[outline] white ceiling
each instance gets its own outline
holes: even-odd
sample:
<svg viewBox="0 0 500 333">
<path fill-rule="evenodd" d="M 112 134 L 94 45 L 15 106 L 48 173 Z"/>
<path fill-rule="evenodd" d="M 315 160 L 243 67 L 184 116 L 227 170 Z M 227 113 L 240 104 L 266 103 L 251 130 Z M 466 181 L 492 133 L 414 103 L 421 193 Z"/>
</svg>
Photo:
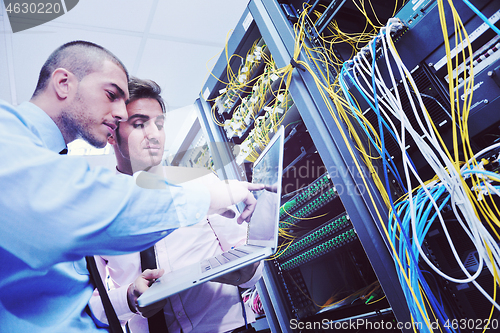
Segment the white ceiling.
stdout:
<svg viewBox="0 0 500 333">
<path fill-rule="evenodd" d="M 66 42 L 79 39 L 91 41 L 101 45 L 108 49 L 121 59 L 132 75 L 156 81 L 163 88 L 163 95 L 171 110 L 192 104 L 198 96 L 208 74 L 223 48 L 228 34 L 235 27 L 249 0 L 179 0 L 80 0 L 76 7 L 62 16 L 43 25 L 13 34 L 6 18 L 5 8 L 1 0 L 0 19 L 0 98 L 14 104 L 29 100 L 36 85 L 39 70 L 50 53 L 56 48 Z"/>
</svg>

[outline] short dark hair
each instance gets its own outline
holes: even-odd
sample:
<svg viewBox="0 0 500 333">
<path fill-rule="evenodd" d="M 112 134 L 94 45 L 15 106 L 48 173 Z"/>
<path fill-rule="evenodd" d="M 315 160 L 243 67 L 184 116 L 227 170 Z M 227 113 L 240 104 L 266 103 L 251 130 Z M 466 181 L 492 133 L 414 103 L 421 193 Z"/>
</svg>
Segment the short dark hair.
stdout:
<svg viewBox="0 0 500 333">
<path fill-rule="evenodd" d="M 105 59 L 108 60 L 122 68 L 126 75 L 128 80 L 129 76 L 125 66 L 118 58 L 105 48 L 94 43 L 85 41 L 73 41 L 65 44 L 56 49 L 47 59 L 40 72 L 38 83 L 33 95 L 33 98 L 45 90 L 48 82 L 53 72 L 58 68 L 63 68 L 69 71 L 75 75 L 80 82 L 83 77 L 100 69 Z"/>
<path fill-rule="evenodd" d="M 166 110 L 165 102 L 161 96 L 161 87 L 155 82 L 151 80 L 145 80 L 134 77 L 130 77 L 128 86 L 129 92 L 129 98 L 127 104 L 139 99 L 149 98 L 157 100 L 161 107 L 164 114 Z"/>
</svg>

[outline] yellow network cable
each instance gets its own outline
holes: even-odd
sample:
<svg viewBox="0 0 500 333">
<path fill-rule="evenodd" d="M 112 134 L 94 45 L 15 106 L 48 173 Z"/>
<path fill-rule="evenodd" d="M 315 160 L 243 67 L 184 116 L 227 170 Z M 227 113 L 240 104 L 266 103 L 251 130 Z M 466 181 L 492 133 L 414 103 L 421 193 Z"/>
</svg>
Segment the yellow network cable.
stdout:
<svg viewBox="0 0 500 333">
<path fill-rule="evenodd" d="M 447 64 L 449 88 L 452 114 L 455 161 L 458 161 L 458 146 L 456 138 L 457 136 L 455 122 L 458 121 L 459 128 L 461 132 L 462 144 L 464 155 L 467 160 L 474 155 L 469 140 L 467 125 L 467 121 L 470 110 L 474 81 L 472 58 L 473 53 L 467 33 L 451 1 L 448 2 L 451 8 L 455 22 L 455 36 L 462 37 L 462 30 L 466 39 L 465 44 L 468 50 L 470 63 L 469 68 L 470 78 L 467 78 L 467 71 L 463 70 L 464 94 L 463 92 L 464 100 L 462 114 L 458 113 L 455 120 L 455 105 L 454 100 L 456 100 L 456 111 L 460 110 L 460 91 L 454 87 L 453 70 L 451 66 L 451 53 L 448 41 L 445 39 L 446 52 L 448 61 Z M 483 216 L 497 238 L 500 239 L 500 236 L 493 225 L 492 222 L 498 227 L 500 227 L 500 222 L 498 218 L 500 215 L 499 209 L 491 198 L 491 203 L 496 211 L 496 215 L 486 202 L 478 200 L 479 192 L 471 192 L 463 179 L 462 182 L 472 203 L 478 217 Z M 443 30 L 443 36 L 447 33 L 445 21 L 443 5 L 442 0 L 438 2 Z M 475 188 L 479 188 L 477 185 L 481 182 L 481 178 L 477 178 L 473 175 L 471 179 Z M 455 49 L 458 49 L 460 45 L 464 45 L 464 41 L 461 37 L 459 43 L 456 37 Z M 465 48 L 462 46 L 462 59 L 465 64 L 467 57 L 464 52 Z M 455 60 L 455 67 L 457 68 L 459 64 L 459 57 L 457 53 Z M 458 72 L 455 79 L 457 86 L 459 77 Z M 472 160 L 472 165 L 477 166 L 477 161 Z M 477 213 L 478 208 L 481 214 Z M 457 26 L 461 27 L 460 31 Z"/>
<path fill-rule="evenodd" d="M 368 1 L 372 10 L 373 13 L 379 25 L 378 26 L 373 23 L 368 16 L 368 14 L 365 8 L 364 0 L 360 0 L 360 4 L 357 4 L 355 0 L 352 0 L 352 2 L 365 17 L 366 19 L 366 23 L 376 30 L 380 29 L 383 25 L 378 18 L 371 2 L 372 1 Z M 397 7 L 397 2 L 396 5 Z"/>
<path fill-rule="evenodd" d="M 266 54 L 267 50 L 260 53 L 265 64 L 264 69 L 264 73 L 250 80 L 250 76 L 253 75 L 253 69 L 248 70 L 250 63 L 254 62 L 253 53 L 255 53 L 254 48 L 261 47 L 266 48 L 261 41 L 255 43 L 251 50 L 247 54 L 245 63 L 239 69 L 238 75 L 232 75 L 233 79 L 226 87 L 225 91 L 218 97 L 221 100 L 231 92 L 238 91 L 242 91 L 253 84 L 251 92 L 247 97 L 242 98 L 241 104 L 237 106 L 233 113 L 232 118 L 222 124 L 216 120 L 215 111 L 217 107 L 217 103 L 213 105 L 212 112 L 212 117 L 217 124 L 233 131 L 232 133 L 240 135 L 247 127 L 248 122 L 252 120 L 256 123 L 255 129 L 248 138 L 250 146 L 246 148 L 251 150 L 247 159 L 252 161 L 256 159 L 269 140 L 269 132 L 277 130 L 277 125 L 275 120 L 271 117 L 271 122 L 272 130 L 266 127 L 267 123 L 262 123 L 254 117 L 265 107 L 268 96 L 278 94 L 270 83 L 277 80 L 273 76 L 280 72 L 276 70 L 276 66 L 270 54 Z M 248 73 L 244 79 L 240 79 L 243 72 Z M 264 118 L 269 119 L 270 114 L 266 113 Z M 255 150 L 258 144 L 259 151 Z M 275 101 L 275 107 L 279 103 Z M 235 82 L 236 79 L 242 82 Z M 280 89 L 277 92 L 281 94 Z M 239 94 L 236 98 L 240 98 Z"/>
<path fill-rule="evenodd" d="M 386 298 L 385 294 L 384 296 L 374 301 L 372 301 L 366 304 L 369 305 L 370 305 L 378 302 Z"/>
<path fill-rule="evenodd" d="M 336 21 L 332 21 L 328 26 L 328 31 L 333 34 L 325 37 L 333 40 L 326 42 L 332 45 L 342 43 L 346 43 L 352 47 L 351 59 L 360 48 L 359 45 L 368 43 L 376 34 L 375 30 L 367 32 L 364 31 L 359 33 L 348 33 L 341 31 Z M 343 64 L 339 61 L 338 65 Z M 337 58 L 334 56 L 335 60 Z"/>
<path fill-rule="evenodd" d="M 284 229 L 280 228 L 279 231 L 280 238 L 281 237 L 285 239 L 293 240 L 297 237 L 294 235 L 289 233 Z M 281 222 L 279 223 L 283 223 L 287 224 L 292 225 L 291 223 Z"/>
<path fill-rule="evenodd" d="M 364 147 L 351 122 L 347 120 L 346 112 L 344 111 L 348 104 L 347 105 L 346 99 L 339 95 L 338 83 L 336 83 L 338 79 L 336 77 L 334 84 L 328 88 L 325 87 L 334 103 L 341 116 L 349 128 L 349 133 L 355 140 L 357 149 L 361 152 L 364 161 L 373 177 L 374 181 L 386 204 L 389 208 L 389 201 L 386 189 L 384 188 L 383 184 L 370 160 L 372 159 L 371 155 L 366 152 Z M 320 59 L 316 58 L 312 55 L 313 51 L 302 43 L 302 46 L 306 53 L 309 59 L 313 61 L 318 68 L 322 68 L 318 64 L 322 62 L 327 69 L 325 74 L 329 75 L 330 71 L 328 69 L 328 62 L 327 58 Z M 307 11 L 305 8 L 299 20 L 299 24 L 303 25 L 305 20 L 307 19 Z M 305 35 L 301 34 L 302 29 L 295 28 L 296 39 L 299 38 L 303 39 Z M 329 82 L 330 78 L 326 76 L 322 73 L 324 82 Z M 339 73 L 339 67 L 335 70 Z M 297 42 L 296 45 L 300 45 Z"/>
<path fill-rule="evenodd" d="M 353 160 L 353 161 L 367 191 L 367 193 L 372 204 L 381 226 L 386 236 L 389 240 L 390 249 L 393 253 L 397 253 L 393 243 L 390 241 L 389 236 L 385 222 L 377 207 L 373 195 L 370 191 L 366 180 L 363 175 L 363 173 L 348 139 L 341 124 L 334 111 L 325 92 L 326 88 L 308 65 L 308 64 L 302 61 L 296 61 L 301 65 L 312 75 L 320 93 L 321 94 L 330 113 L 333 118 Z M 414 299 L 417 300 L 417 298 L 408 277 L 398 256 L 394 256 L 397 263 L 403 273 L 403 277 Z M 416 305 L 429 328 L 430 326 L 430 320 L 423 314 L 425 313 L 422 305 L 417 302 Z"/>
<path fill-rule="evenodd" d="M 457 131 L 456 127 L 457 121 L 460 122 L 460 114 L 458 110 L 460 109 L 460 98 L 458 88 L 455 92 L 454 83 L 454 79 L 450 47 L 447 33 L 448 34 L 444 9 L 443 0 L 438 0 L 438 6 L 441 24 L 444 38 L 445 49 L 446 51 L 447 61 L 448 83 L 452 118 L 453 144 L 454 158 L 451 157 L 446 146 L 440 136 L 437 134 L 445 152 L 447 153 L 448 157 L 451 161 L 455 161 L 455 166 L 458 172 L 459 158 L 457 136 Z M 458 15 L 455 10 L 451 1 L 448 2 L 452 10 L 455 26 L 457 26 Z M 470 55 L 473 54 L 467 33 L 464 30 L 467 41 L 467 45 Z M 458 53 L 455 58 L 455 61 L 459 62 Z M 456 39 L 456 46 L 458 49 L 458 36 Z M 473 75 L 470 80 L 473 84 Z M 467 97 L 466 90 L 463 95 Z M 459 63 L 456 63 L 456 68 L 458 68 Z M 458 84 L 458 74 L 456 79 Z M 434 132 L 438 132 L 436 128 Z M 464 75 L 467 73 L 464 70 Z"/>
<path fill-rule="evenodd" d="M 226 40 L 224 50 L 226 55 L 226 59 L 228 56 L 228 51 L 227 49 L 229 37 L 231 35 L 232 31 L 233 30 L 229 30 L 226 36 Z M 209 75 L 213 76 L 217 81 L 222 83 L 226 85 L 229 83 L 221 81 L 219 77 L 215 76 L 212 72 L 213 71 L 209 71 Z M 210 99 L 206 101 L 211 101 L 214 99 Z M 203 96 L 203 92 L 201 92 L 201 96 Z M 208 63 L 213 57 L 207 62 L 208 65 Z"/>
<path fill-rule="evenodd" d="M 371 284 L 366 287 L 359 290 L 339 300 L 334 302 L 333 301 L 335 297 L 339 292 L 338 292 L 330 297 L 325 303 L 322 307 L 323 308 L 330 307 L 341 304 L 341 303 L 346 301 L 348 300 L 351 304 L 358 299 L 364 300 L 365 299 L 374 292 L 381 289 L 380 285 L 378 281 L 375 281 L 375 282 Z"/>
<path fill-rule="evenodd" d="M 465 156 L 467 157 L 473 155 L 472 150 L 468 141 L 467 124 L 467 116 L 470 109 L 470 104 L 473 82 L 473 74 L 472 63 L 470 69 L 471 77 L 467 78 L 465 70 L 463 79 L 464 95 L 468 97 L 464 101 L 462 113 L 459 112 L 460 108 L 460 91 L 454 87 L 454 82 L 458 87 L 458 75 L 454 77 L 451 65 L 452 61 L 450 55 L 449 46 L 447 46 L 448 68 L 448 78 L 450 90 L 450 97 L 452 108 L 455 108 L 454 100 L 456 100 L 456 111 L 453 112 L 453 127 L 456 128 L 455 124 L 457 123 L 460 130 L 460 135 Z M 476 184 L 476 176 L 472 175 L 471 178 L 476 190 L 476 196 L 472 194 L 467 185 L 461 176 L 462 185 L 473 205 L 472 207 L 479 219 L 478 209 L 490 225 L 494 233 L 498 236 L 496 231 L 489 221 L 492 219 L 496 222 L 498 221 L 498 209 L 492 199 L 491 201 L 497 213 L 496 216 L 485 201 L 479 202 L 478 197 L 478 190 L 481 179 Z M 453 9 L 456 31 L 455 29 L 456 41 L 455 49 L 458 49 L 460 45 L 464 45 L 462 34 L 466 37 L 469 48 L 469 59 L 471 59 L 472 52 L 465 29 L 454 9 Z M 438 132 L 432 123 L 434 131 L 441 141 L 443 149 L 454 163 L 453 164 L 457 171 L 460 169 L 460 165 L 458 151 L 458 134 L 454 132 L 454 158 L 452 159 L 440 137 Z M 461 64 L 459 58 L 460 52 L 455 58 L 455 69 Z M 464 64 L 467 58 L 463 47 L 461 53 Z M 457 30 L 457 26 L 461 26 L 463 30 Z M 472 160 L 472 165 L 477 165 L 476 161 Z M 444 22 L 444 17 L 441 15 L 441 22 Z M 444 30 L 443 35 L 447 36 L 447 32 Z M 490 255 L 490 261 L 493 262 L 493 259 Z M 496 275 L 494 280 L 499 281 Z M 442 2 L 440 9 L 442 13 Z M 488 245 L 484 243 L 488 249 Z M 495 265 L 493 268 L 496 271 Z"/>
<path fill-rule="evenodd" d="M 434 322 L 438 322 L 438 318 L 434 312 L 431 304 L 427 296 L 420 283 L 419 281 L 419 287 L 420 293 L 427 305 L 425 309 L 426 309 L 426 316 L 429 317 L 427 310 L 427 308 L 429 309 L 432 315 L 433 320 L 434 318 Z M 443 332 L 442 329 L 441 325 L 438 326 L 439 331 Z"/>
<path fill-rule="evenodd" d="M 279 244 L 277 252 L 273 255 L 271 256 L 267 259 L 265 260 L 274 260 L 278 258 L 286 252 L 289 247 L 293 242 L 294 241 L 290 241 L 286 242 L 283 242 L 280 246 Z M 284 246 L 287 246 L 283 249 L 280 249 Z"/>
<path fill-rule="evenodd" d="M 286 229 L 291 230 L 293 229 L 291 228 L 299 227 L 301 226 L 298 226 L 293 223 L 283 221 L 283 222 L 280 223 L 288 225 L 291 227 Z"/>
<path fill-rule="evenodd" d="M 218 96 L 215 100 L 225 101 L 233 102 L 233 98 L 239 98 L 239 94 L 252 84 L 256 79 L 251 79 L 251 75 L 253 74 L 253 69 L 262 61 L 268 60 L 268 56 L 266 54 L 266 46 L 261 39 L 257 39 L 249 50 L 245 58 L 242 57 L 236 54 L 229 56 L 226 42 L 225 51 L 227 65 L 226 70 L 229 82 L 225 83 L 226 87 L 224 92 Z M 232 69 L 231 64 L 233 57 L 238 57 L 244 61 L 242 65 L 238 69 L 238 73 L 234 73 Z M 217 104 L 216 102 L 212 108 L 212 117 L 219 126 L 223 125 L 216 120 L 214 115 Z M 256 54 L 258 54 L 261 59 L 257 58 Z M 258 47 L 261 50 L 257 50 Z"/>
<path fill-rule="evenodd" d="M 387 192 L 371 164 L 371 159 L 375 158 L 365 149 L 363 144 L 350 120 L 351 112 L 359 112 L 355 110 L 348 111 L 347 103 L 344 97 L 340 95 L 337 79 L 330 77 L 330 71 L 321 72 L 321 80 L 305 62 L 297 60 L 302 49 L 310 61 L 319 68 L 323 66 L 328 69 L 330 65 L 339 66 L 340 62 L 326 45 L 334 45 L 333 41 L 328 42 L 323 41 L 324 50 L 316 48 L 308 48 L 304 42 L 304 23 L 307 18 L 307 12 L 306 7 L 294 28 L 295 42 L 293 58 L 311 74 L 342 136 L 358 170 L 366 189 L 368 188 L 356 156 L 345 133 L 341 123 L 346 123 L 349 135 L 355 143 L 355 147 L 360 153 L 360 157 L 367 166 L 371 173 L 378 189 L 388 206 Z M 452 107 L 453 139 L 453 158 L 447 149 L 434 124 L 430 122 L 433 130 L 441 144 L 443 150 L 453 163 L 457 171 L 461 170 L 458 151 L 458 141 L 461 141 L 465 158 L 474 156 L 468 137 L 467 120 L 471 105 L 473 81 L 472 52 L 466 31 L 451 1 L 449 1 L 455 23 L 456 49 L 461 45 L 467 45 L 470 62 L 469 78 L 465 69 L 462 74 L 463 88 L 465 99 L 461 108 L 460 103 L 460 91 L 454 87 L 459 85 L 459 73 L 454 75 L 449 44 L 447 40 L 447 34 L 442 0 L 438 0 L 438 4 L 446 47 L 450 103 Z M 490 198 L 494 210 L 484 201 L 478 200 L 479 190 L 482 178 L 472 175 L 474 194 L 468 187 L 462 177 L 462 184 L 466 190 L 477 216 L 481 215 L 485 218 L 498 238 L 499 237 L 490 221 L 500 226 L 498 219 L 499 211 L 494 201 Z M 345 42 L 354 47 L 374 35 L 366 33 L 355 35 L 343 34 L 335 23 L 330 23 L 327 30 L 333 34 L 328 37 L 337 42 Z M 429 315 L 426 308 L 429 306 L 432 313 L 427 296 L 420 286 L 419 291 L 427 304 L 419 304 L 409 279 L 411 268 L 404 269 L 398 256 L 395 257 L 397 264 L 422 316 L 429 326 Z M 289 87 L 293 68 L 290 64 L 277 71 L 282 79 L 285 87 Z M 366 125 L 368 131 L 372 134 L 378 146 L 381 142 L 377 132 L 363 116 L 358 113 L 357 115 Z M 368 191 L 369 196 L 385 234 L 390 239 L 383 219 L 375 204 L 372 193 Z M 265 127 L 253 140 L 257 144 L 268 140 L 269 128 Z M 496 284 L 500 280 L 494 266 L 495 296 L 496 298 Z M 367 16 L 364 1 L 360 1 L 359 9 Z M 271 113 L 271 127 L 277 126 L 279 119 L 275 119 Z M 255 158 L 259 155 L 252 144 L 252 151 L 249 158 Z M 463 62 L 467 63 L 467 55 L 462 47 L 461 56 Z M 461 64 L 458 53 L 455 57 L 455 69 Z M 407 77 L 412 89 L 417 92 L 410 77 Z M 397 253 L 393 243 L 389 240 L 391 251 Z M 421 111 L 430 119 L 427 111 L 424 106 Z M 489 247 L 485 244 L 491 260 L 493 260 Z M 376 27 L 367 17 L 367 21 L 374 29 Z M 409 188 L 410 193 L 415 192 L 418 188 Z M 474 167 L 478 163 L 473 159 L 471 163 Z M 390 40 L 392 49 L 397 50 Z M 319 13 L 313 12 L 317 19 Z M 408 261 L 409 253 L 405 253 Z M 432 312 L 433 318 L 437 317 Z"/>
<path fill-rule="evenodd" d="M 284 209 L 283 210 L 284 212 L 291 217 L 295 219 L 302 220 L 310 220 L 320 218 L 325 216 L 329 214 L 329 212 L 327 213 L 312 217 L 306 217 L 308 218 L 302 217 L 304 218 L 294 216 L 289 213 Z"/>
<path fill-rule="evenodd" d="M 324 90 L 328 90 L 328 88 L 323 86 L 319 79 L 315 75 L 313 71 L 309 68 L 307 64 L 303 62 L 298 62 L 302 65 L 311 73 L 315 79 L 316 84 L 318 87 L 336 123 L 347 145 L 360 174 L 362 175 L 361 171 L 359 170 L 359 166 L 353 153 L 349 143 L 333 111 L 325 95 L 322 91 Z M 382 226 L 387 236 L 387 230 L 385 226 L 384 222 L 375 205 L 374 206 Z M 408 279 L 408 275 L 404 274 L 404 278 L 414 298 L 416 299 L 414 292 Z M 417 306 L 421 314 L 423 310 L 421 305 L 417 302 Z M 396 256 L 396 260 L 404 273 L 401 263 Z M 369 191 L 368 193 L 372 202 L 373 202 L 373 197 Z M 390 243 L 391 247 L 393 251 L 395 251 L 393 243 Z M 425 321 L 429 324 L 427 317 L 423 316 Z M 367 187 L 366 181 L 363 176 L 363 181 Z M 296 37 L 298 34 L 300 37 L 300 28 L 299 30 L 299 34 L 296 33 Z M 296 42 L 296 45 L 300 45 L 300 44 Z"/>
<path fill-rule="evenodd" d="M 347 300 L 351 303 L 358 299 L 371 288 L 375 289 L 380 288 L 379 282 L 377 281 L 341 299 L 333 303 L 333 301 L 341 291 L 341 289 L 333 293 L 331 297 L 322 305 L 318 304 L 315 300 L 302 290 L 293 277 L 289 272 L 287 272 L 289 277 L 296 286 L 301 293 L 307 298 L 317 307 L 321 309 L 331 307 L 339 304 Z M 352 297 L 354 299 L 351 301 Z"/>
<path fill-rule="evenodd" d="M 467 78 L 464 70 L 464 92 L 463 96 L 466 96 L 462 113 L 456 112 L 452 112 L 453 118 L 453 130 L 456 131 L 456 127 L 454 123 L 458 122 L 458 126 L 461 130 L 462 146 L 469 151 L 464 151 L 466 157 L 472 155 L 466 127 L 468 111 L 470 108 L 471 98 L 467 97 L 472 95 L 471 87 L 473 84 L 473 74 L 472 63 L 470 66 L 471 77 Z M 489 220 L 488 216 L 495 219 L 498 226 L 498 218 L 493 218 L 496 216 L 489 207 L 485 207 L 484 202 L 477 202 L 477 192 L 476 196 L 472 195 L 462 178 L 462 182 L 464 187 L 468 193 L 471 200 L 482 212 L 485 217 Z M 456 132 L 453 134 L 454 140 L 454 158 L 453 160 L 447 150 L 446 146 L 440 136 L 439 132 L 431 121 L 434 131 L 441 142 L 443 150 L 447 153 L 450 159 L 455 161 L 455 166 L 458 171 L 460 165 L 459 160 L 457 134 Z M 455 99 L 457 104 L 457 112 L 459 109 L 460 98 L 455 97 L 455 90 L 458 97 L 459 90 L 453 87 L 453 71 L 450 63 L 452 63 L 448 45 L 447 50 L 448 64 L 450 91 L 453 92 L 451 100 Z M 460 37 L 461 37 L 463 32 L 467 40 L 466 45 L 468 45 L 470 56 L 472 53 L 466 32 L 455 10 L 453 9 L 454 18 L 456 23 L 455 27 L 461 26 L 462 30 L 455 30 L 455 34 Z M 456 49 L 457 47 L 464 44 L 463 38 L 456 38 L 457 42 Z M 456 67 L 461 64 L 458 59 L 458 54 L 455 58 Z M 465 61 L 468 57 L 463 53 L 465 48 L 462 48 L 462 57 Z M 446 35 L 446 25 L 443 24 L 444 30 L 443 34 Z M 492 202 L 497 212 L 499 211 L 493 201 Z M 456 108 L 452 100 L 452 109 Z M 475 184 L 475 178 L 473 175 L 472 179 Z M 457 74 L 456 79 L 458 84 L 458 76 Z M 424 108 L 425 113 L 430 117 Z M 461 42 L 457 43 L 459 39 Z"/>
</svg>

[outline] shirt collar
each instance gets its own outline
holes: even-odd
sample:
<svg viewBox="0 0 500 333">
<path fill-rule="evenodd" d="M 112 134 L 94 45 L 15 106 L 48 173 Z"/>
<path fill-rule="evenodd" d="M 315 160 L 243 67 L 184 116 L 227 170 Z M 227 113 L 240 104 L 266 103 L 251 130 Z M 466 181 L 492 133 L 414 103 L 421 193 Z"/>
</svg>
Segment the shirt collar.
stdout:
<svg viewBox="0 0 500 333">
<path fill-rule="evenodd" d="M 52 119 L 48 116 L 46 112 L 31 102 L 24 102 L 18 106 L 19 113 L 30 123 L 30 130 L 37 134 L 47 148 L 55 152 L 59 152 L 66 148 L 67 148 L 62 133 Z"/>
</svg>

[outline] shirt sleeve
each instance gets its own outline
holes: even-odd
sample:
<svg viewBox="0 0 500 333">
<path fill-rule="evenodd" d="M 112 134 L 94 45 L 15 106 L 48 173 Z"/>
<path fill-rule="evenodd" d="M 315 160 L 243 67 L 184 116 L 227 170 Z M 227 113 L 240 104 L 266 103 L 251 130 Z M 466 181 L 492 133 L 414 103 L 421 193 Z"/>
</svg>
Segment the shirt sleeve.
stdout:
<svg viewBox="0 0 500 333">
<path fill-rule="evenodd" d="M 137 314 L 131 311 L 128 305 L 127 290 L 130 283 L 125 283 L 119 267 L 110 270 L 109 273 L 110 281 L 113 285 L 111 290 L 108 290 L 108 295 L 119 320 L 123 325 L 125 323 Z M 96 319 L 103 323 L 108 324 L 108 322 L 100 296 L 99 292 L 96 288 L 89 302 L 90 308 Z M 96 262 L 102 281 L 107 281 L 106 269 L 108 261 L 104 258 L 99 256 L 95 256 Z M 117 256 L 124 260 L 128 259 L 133 260 L 134 258 L 127 256 Z M 134 275 L 135 269 L 131 272 L 123 272 L 126 275 Z M 134 267 L 126 267 L 132 269 Z"/>
<path fill-rule="evenodd" d="M 79 260 L 84 255 L 115 255 L 143 250 L 165 236 L 175 227 L 191 225 L 200 221 L 206 216 L 210 203 L 210 195 L 207 188 L 200 184 L 184 184 L 171 186 L 165 182 L 161 188 L 150 188 L 138 186 L 134 177 L 119 175 L 105 168 L 90 169 L 86 159 L 78 156 L 62 156 L 41 146 L 30 131 L 0 135 L 0 154 L 2 158 L 0 165 L 0 186 L 2 190 L 0 204 L 1 215 L 0 220 L 0 246 L 16 256 L 32 268 L 47 268 L 59 262 Z M 6 118 L 0 129 L 5 130 L 16 123 L 10 124 Z"/>
</svg>

